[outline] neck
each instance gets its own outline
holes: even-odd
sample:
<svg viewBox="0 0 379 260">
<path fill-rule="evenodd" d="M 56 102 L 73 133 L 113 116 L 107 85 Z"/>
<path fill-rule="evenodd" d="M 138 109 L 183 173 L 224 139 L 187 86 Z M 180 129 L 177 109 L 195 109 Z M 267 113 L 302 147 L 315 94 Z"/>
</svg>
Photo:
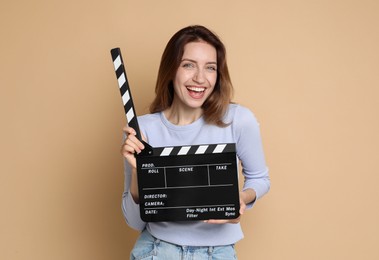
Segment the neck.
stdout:
<svg viewBox="0 0 379 260">
<path fill-rule="evenodd" d="M 189 108 L 177 105 L 174 101 L 171 106 L 165 110 L 163 111 L 167 120 L 176 125 L 187 125 L 193 123 L 203 115 L 203 109 L 201 108 Z"/>
</svg>

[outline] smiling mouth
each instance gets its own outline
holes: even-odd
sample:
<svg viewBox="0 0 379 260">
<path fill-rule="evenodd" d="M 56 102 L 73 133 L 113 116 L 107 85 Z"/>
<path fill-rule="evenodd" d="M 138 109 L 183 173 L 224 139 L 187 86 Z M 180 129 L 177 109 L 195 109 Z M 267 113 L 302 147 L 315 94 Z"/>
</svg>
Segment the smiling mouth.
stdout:
<svg viewBox="0 0 379 260">
<path fill-rule="evenodd" d="M 205 90 L 205 88 L 203 87 L 187 87 L 188 90 L 193 92 L 200 93 L 204 92 Z"/>
<path fill-rule="evenodd" d="M 188 93 L 190 97 L 196 100 L 199 100 L 203 98 L 204 97 L 206 88 L 205 87 L 201 87 L 187 86 Z"/>
</svg>

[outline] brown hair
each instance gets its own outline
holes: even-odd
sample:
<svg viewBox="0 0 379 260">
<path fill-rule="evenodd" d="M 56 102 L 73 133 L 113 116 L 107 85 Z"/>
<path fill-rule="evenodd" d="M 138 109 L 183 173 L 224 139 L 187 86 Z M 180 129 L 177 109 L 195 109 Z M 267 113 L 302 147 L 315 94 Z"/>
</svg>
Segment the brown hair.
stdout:
<svg viewBox="0 0 379 260">
<path fill-rule="evenodd" d="M 160 112 L 171 106 L 174 95 L 173 81 L 182 58 L 184 51 L 184 46 L 188 43 L 192 42 L 203 41 L 211 45 L 216 49 L 217 57 L 217 80 L 213 91 L 204 103 L 202 107 L 204 111 L 204 119 L 207 123 L 219 126 L 225 126 L 227 125 L 222 119 L 232 98 L 233 88 L 229 74 L 226 59 L 226 52 L 225 47 L 217 35 L 216 35 L 204 26 L 197 25 L 185 27 L 174 34 L 167 44 L 162 56 L 157 79 L 155 91 L 156 95 L 150 107 L 150 113 Z"/>
</svg>

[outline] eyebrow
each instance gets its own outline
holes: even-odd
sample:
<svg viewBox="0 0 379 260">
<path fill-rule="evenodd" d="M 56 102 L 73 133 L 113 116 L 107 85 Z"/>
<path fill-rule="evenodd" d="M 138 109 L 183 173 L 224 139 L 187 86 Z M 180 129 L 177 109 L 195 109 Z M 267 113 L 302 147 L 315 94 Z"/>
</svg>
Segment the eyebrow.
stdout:
<svg viewBox="0 0 379 260">
<path fill-rule="evenodd" d="M 197 63 L 197 61 L 191 59 L 185 58 L 186 59 L 182 59 L 181 62 L 185 61 L 189 61 L 195 63 Z M 213 64 L 217 65 L 217 62 L 208 62 L 205 64 Z"/>
</svg>

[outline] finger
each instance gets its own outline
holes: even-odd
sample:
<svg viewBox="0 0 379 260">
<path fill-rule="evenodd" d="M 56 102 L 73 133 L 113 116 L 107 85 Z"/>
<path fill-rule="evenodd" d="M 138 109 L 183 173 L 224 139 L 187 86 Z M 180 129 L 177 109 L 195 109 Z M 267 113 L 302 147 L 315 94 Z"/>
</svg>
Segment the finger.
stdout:
<svg viewBox="0 0 379 260">
<path fill-rule="evenodd" d="M 125 142 L 126 144 L 130 145 L 135 148 L 138 153 L 145 148 L 143 143 L 134 135 L 130 134 L 127 138 Z"/>
<path fill-rule="evenodd" d="M 121 148 L 121 153 L 123 156 L 128 162 L 132 167 L 132 168 L 136 168 L 136 159 L 134 155 L 134 154 L 136 151 L 130 146 L 126 144 L 123 144 Z"/>
<path fill-rule="evenodd" d="M 222 224 L 231 223 L 235 224 L 240 222 L 240 217 L 239 217 L 235 219 L 211 219 L 203 221 L 206 223 L 213 224 Z"/>
<path fill-rule="evenodd" d="M 125 142 L 125 149 L 131 153 L 137 153 L 137 154 L 141 152 L 141 149 L 144 147 L 140 147 L 138 143 L 136 142 L 139 142 L 134 140 L 128 139 Z"/>
<path fill-rule="evenodd" d="M 144 145 L 143 144 L 136 136 L 136 131 L 132 128 L 128 126 L 127 126 L 123 128 L 123 132 L 124 131 L 126 135 L 126 139 L 125 142 L 128 139 L 132 140 L 141 150 L 144 149 Z M 144 136 L 142 134 L 142 138 L 144 141 L 146 140 Z"/>
<path fill-rule="evenodd" d="M 123 130 L 126 134 L 127 135 L 131 134 L 136 135 L 136 132 L 132 127 L 126 126 L 123 128 Z"/>
<path fill-rule="evenodd" d="M 210 224 L 224 224 L 228 222 L 227 220 L 222 220 L 212 219 L 208 219 L 210 220 L 206 220 L 203 222 Z"/>
<path fill-rule="evenodd" d="M 137 146 L 133 143 L 128 140 L 122 145 L 121 149 L 121 153 L 126 154 L 126 155 L 133 154 L 137 152 L 138 153 L 140 152 Z"/>
<path fill-rule="evenodd" d="M 240 203 L 240 210 L 239 211 L 240 215 L 244 214 L 246 208 L 246 204 L 244 203 Z"/>
<path fill-rule="evenodd" d="M 132 137 L 128 137 L 125 141 L 121 148 L 121 153 L 132 154 L 136 153 L 140 153 L 141 151 L 144 147 L 142 143 L 140 143 L 138 139 L 137 140 L 134 136 Z"/>
</svg>

